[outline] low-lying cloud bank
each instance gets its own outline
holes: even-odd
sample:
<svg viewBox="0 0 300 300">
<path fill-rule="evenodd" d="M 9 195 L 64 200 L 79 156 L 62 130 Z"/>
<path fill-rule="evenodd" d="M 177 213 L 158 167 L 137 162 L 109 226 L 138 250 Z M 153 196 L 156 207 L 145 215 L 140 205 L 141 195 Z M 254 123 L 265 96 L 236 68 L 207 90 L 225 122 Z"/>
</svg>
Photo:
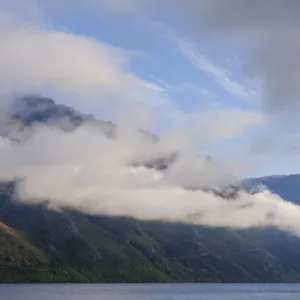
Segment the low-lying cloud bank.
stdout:
<svg viewBox="0 0 300 300">
<path fill-rule="evenodd" d="M 226 168 L 194 153 L 188 145 L 194 139 L 183 137 L 177 133 L 163 137 L 156 143 L 144 137 L 125 120 L 116 139 L 108 139 L 96 126 L 86 125 L 70 133 L 63 132 L 54 127 L 38 126 L 33 128 L 33 134 L 19 124 L 14 124 L 14 139 L 20 140 L 20 131 L 22 143 L 0 138 L 0 179 L 4 181 L 21 179 L 18 190 L 20 200 L 27 203 L 47 203 L 52 209 L 71 208 L 93 214 L 102 214 L 114 216 L 128 216 L 145 220 L 158 220 L 237 228 L 246 228 L 264 226 L 274 226 L 300 236 L 300 207 L 267 192 L 251 195 L 240 190 L 234 197 L 225 197 L 222 188 L 234 180 Z M 86 107 L 91 99 L 102 103 L 107 101 L 113 106 L 120 101 L 126 104 L 146 103 L 155 107 L 169 100 L 162 86 L 138 76 L 130 67 L 130 60 L 137 53 L 120 49 L 86 36 L 63 31 L 39 22 L 30 22 L 9 8 L 0 10 L 0 37 L 2 44 L 0 51 L 0 87 L 5 93 L 38 90 L 48 90 L 71 97 L 79 95 L 80 102 Z M 300 29 L 299 6 L 295 1 L 273 1 L 260 1 L 238 0 L 221 1 L 215 0 L 177 0 L 157 1 L 118 0 L 110 1 L 99 1 L 115 9 L 133 10 L 138 14 L 143 8 L 143 3 L 154 3 L 156 10 L 164 9 L 180 14 L 198 36 L 208 32 L 226 33 L 237 38 L 241 32 L 246 39 L 241 45 L 246 48 L 244 65 L 246 69 L 251 65 L 254 76 L 262 79 L 265 103 L 271 111 L 293 108 L 298 104 L 300 70 L 299 59 L 299 38 L 294 33 Z M 223 118 L 221 113 L 205 116 L 215 124 L 219 123 L 216 130 L 205 121 L 199 131 L 208 131 L 209 137 L 230 138 L 240 134 L 250 124 L 261 123 L 261 117 L 251 113 L 243 114 L 239 110 Z M 178 158 L 166 169 L 145 167 L 141 162 L 168 156 L 177 152 Z M 59 8 L 61 1 L 44 1 L 40 3 L 55 3 Z M 76 1 L 84 5 L 88 2 L 99 3 L 94 1 Z M 75 6 L 75 1 L 66 1 L 71 7 Z M 214 191 L 204 191 L 202 187 L 210 187 Z M 198 20 L 207 21 L 199 25 Z M 279 26 L 281 31 L 273 30 Z M 208 20 L 200 16 L 209 16 Z M 22 1 L 12 1 L 17 4 Z"/>
<path fill-rule="evenodd" d="M 20 200 L 29 204 L 47 202 L 49 207 L 53 209 L 70 208 L 88 213 L 115 216 L 130 216 L 137 219 L 179 222 L 221 227 L 244 228 L 267 226 L 273 226 L 300 235 L 300 207 L 267 192 L 251 195 L 241 190 L 232 197 L 226 197 L 223 187 L 231 183 L 234 179 L 223 167 L 204 156 L 197 156 L 183 147 L 172 138 L 172 143 L 168 142 L 168 137 L 158 142 L 148 139 L 136 131 L 119 131 L 117 139 L 107 138 L 98 127 L 87 125 L 67 134 L 54 127 L 39 126 L 35 128 L 33 136 L 25 142 L 17 143 L 1 138 L 0 149 L 0 175 L 2 180 L 22 179 L 18 188 Z M 176 160 L 171 163 L 168 168 L 151 168 L 152 165 L 142 166 L 141 162 L 154 160 L 158 158 L 167 157 L 171 153 L 178 153 Z M 209 187 L 220 193 L 204 190 L 203 187 Z"/>
</svg>

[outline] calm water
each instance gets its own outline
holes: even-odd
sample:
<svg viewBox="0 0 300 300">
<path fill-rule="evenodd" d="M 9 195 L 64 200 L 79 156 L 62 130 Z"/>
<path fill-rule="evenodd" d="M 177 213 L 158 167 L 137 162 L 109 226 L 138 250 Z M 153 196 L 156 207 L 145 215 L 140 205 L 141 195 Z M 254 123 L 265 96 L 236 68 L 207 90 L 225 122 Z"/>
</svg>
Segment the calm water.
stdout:
<svg viewBox="0 0 300 300">
<path fill-rule="evenodd" d="M 3 300 L 82 300 L 94 300 L 98 299 L 111 300 L 192 300 L 221 300 L 219 299 L 232 300 L 265 299 L 296 300 L 300 300 L 300 284 L 219 284 L 169 284 L 163 285 L 159 284 L 123 285 L 79 285 L 75 284 L 47 285 L 34 285 L 36 284 L 26 285 L 21 284 L 19 285 L 0 285 L 0 299 Z"/>
</svg>

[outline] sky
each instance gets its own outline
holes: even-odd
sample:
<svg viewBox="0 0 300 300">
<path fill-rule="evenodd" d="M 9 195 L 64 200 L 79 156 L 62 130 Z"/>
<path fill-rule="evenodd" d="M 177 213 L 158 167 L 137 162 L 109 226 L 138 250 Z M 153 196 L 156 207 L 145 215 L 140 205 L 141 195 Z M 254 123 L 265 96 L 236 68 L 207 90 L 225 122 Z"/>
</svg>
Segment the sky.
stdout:
<svg viewBox="0 0 300 300">
<path fill-rule="evenodd" d="M 117 122 L 121 114 L 133 114 L 140 109 L 147 110 L 151 121 L 139 120 L 140 125 L 160 135 L 179 129 L 193 137 L 194 146 L 200 153 L 204 153 L 232 166 L 238 177 L 299 173 L 297 162 L 299 158 L 298 125 L 298 100 L 300 69 L 298 52 L 300 41 L 298 37 L 299 25 L 296 2 L 275 0 L 272 6 L 269 1 L 252 1 L 250 6 L 246 0 L 206 1 L 182 0 L 85 0 L 72 1 L 44 0 L 0 0 L 1 43 L 0 58 L 0 83 L 3 96 L 15 92 L 38 92 L 51 97 L 58 103 L 64 103 L 86 113 L 92 114 L 101 119 Z"/>
<path fill-rule="evenodd" d="M 253 196 L 240 189 L 227 199 L 224 189 L 241 178 L 266 175 L 298 173 L 299 150 L 300 36 L 300 2 L 292 0 L 108 0 L 0 0 L 0 122 L 14 139 L 0 138 L 0 180 L 18 180 L 15 198 L 29 204 L 41 202 L 56 210 L 70 208 L 97 215 L 128 216 L 140 219 L 190 223 L 216 227 L 249 228 L 264 226 L 274 226 L 299 236 L 300 207 L 264 189 Z M 54 124 L 41 124 L 28 127 L 5 117 L 5 110 L 17 96 L 31 93 L 43 95 L 104 120 L 110 120 L 119 126 L 115 138 L 107 138 L 98 125 L 88 124 L 70 132 L 61 131 L 61 125 L 70 126 L 62 120 Z M 146 162 L 168 157 L 175 153 L 177 159 L 164 171 L 146 167 Z M 159 135 L 159 140 L 155 142 L 140 133 L 141 128 Z"/>
</svg>

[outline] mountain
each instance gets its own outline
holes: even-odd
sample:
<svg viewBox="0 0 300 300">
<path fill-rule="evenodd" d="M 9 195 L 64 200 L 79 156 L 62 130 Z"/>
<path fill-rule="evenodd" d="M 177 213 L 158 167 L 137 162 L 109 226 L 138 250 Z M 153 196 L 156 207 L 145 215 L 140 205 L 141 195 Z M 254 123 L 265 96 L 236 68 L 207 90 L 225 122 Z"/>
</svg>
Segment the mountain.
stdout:
<svg viewBox="0 0 300 300">
<path fill-rule="evenodd" d="M 128 218 L 113 218 L 102 216 L 92 216 L 69 210 L 58 212 L 49 210 L 43 205 L 26 205 L 16 202 L 13 198 L 13 184 L 1 184 L 0 204 L 0 282 L 7 282 L 267 282 L 300 281 L 300 257 L 299 253 L 300 239 L 274 229 L 239 231 L 217 228 L 208 228 L 197 226 L 156 222 L 143 222 Z"/>
<path fill-rule="evenodd" d="M 242 181 L 241 186 L 245 188 L 248 192 L 253 192 L 266 189 L 286 200 L 300 205 L 300 174 L 293 174 L 291 175 L 269 176 L 260 178 L 256 178 L 246 179 Z"/>
<path fill-rule="evenodd" d="M 37 124 L 59 126 L 62 131 L 72 131 L 80 126 L 88 124 L 99 127 L 105 135 L 112 138 L 116 135 L 118 129 L 116 125 L 108 121 L 104 121 L 97 119 L 92 115 L 83 114 L 72 108 L 62 104 L 57 104 L 51 99 L 38 95 L 29 95 L 19 98 L 17 98 L 9 108 L 3 112 L 0 111 L 0 135 L 5 136 L 9 134 L 15 133 L 16 130 L 22 130 L 27 129 Z M 140 128 L 140 133 L 147 138 L 153 140 L 155 143 L 158 139 L 157 136 Z"/>
<path fill-rule="evenodd" d="M 14 196 L 16 182 L 1 182 L 0 187 L 0 282 L 296 282 L 300 281 L 300 239 L 274 228 L 243 230 L 234 230 L 226 228 L 210 228 L 185 224 L 157 222 L 144 222 L 129 218 L 121 218 L 89 215 L 68 209 L 57 211 L 49 210 L 45 204 L 33 205 L 26 205 L 18 201 Z M 35 96 L 22 98 L 9 113 L 9 117 L 1 124 L 9 124 L 2 136 L 11 138 L 11 132 L 8 128 L 14 130 L 14 138 L 18 131 L 30 130 L 36 122 L 47 125 L 65 119 L 70 126 L 63 126 L 61 130 L 72 130 L 90 120 L 112 132 L 117 128 L 113 125 L 82 114 L 68 107 L 55 104 L 52 100 Z M 177 159 L 177 152 L 167 157 L 137 163 L 153 169 L 164 170 Z M 237 187 L 222 191 L 206 188 L 207 192 L 211 192 L 229 199 L 236 197 Z M 244 182 L 246 188 L 253 191 L 263 184 L 270 189 L 265 180 L 250 180 Z M 278 179 L 276 185 L 287 187 L 286 178 Z"/>
<path fill-rule="evenodd" d="M 5 110 L 0 112 L 0 135 L 17 141 L 20 137 L 20 132 L 23 137 L 24 135 L 24 131 L 28 132 L 29 137 L 34 126 L 38 124 L 48 126 L 57 126 L 64 131 L 72 131 L 82 125 L 89 124 L 99 127 L 106 136 L 113 137 L 116 133 L 116 126 L 110 122 L 106 122 L 98 119 L 91 115 L 86 115 L 81 113 L 74 109 L 62 104 L 57 104 L 51 99 L 37 95 L 30 95 L 19 98 L 16 98 L 10 106 Z"/>
</svg>

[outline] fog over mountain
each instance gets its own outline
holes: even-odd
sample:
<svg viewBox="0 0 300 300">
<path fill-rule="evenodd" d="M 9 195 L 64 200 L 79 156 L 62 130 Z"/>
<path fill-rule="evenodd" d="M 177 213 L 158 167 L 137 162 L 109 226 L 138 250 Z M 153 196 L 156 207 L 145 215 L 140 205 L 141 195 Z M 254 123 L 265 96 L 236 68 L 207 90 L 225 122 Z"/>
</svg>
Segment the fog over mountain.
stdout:
<svg viewBox="0 0 300 300">
<path fill-rule="evenodd" d="M 298 172 L 299 148 L 300 9 L 299 2 L 292 0 L 161 0 L 38 0 L 0 0 L 0 281 L 11 282 L 134 282 L 215 281 L 219 282 L 262 281 L 300 281 L 300 205 L 299 175 L 277 175 Z"/>
<path fill-rule="evenodd" d="M 46 203 L 49 208 L 57 210 L 69 208 L 93 214 L 116 216 L 130 216 L 138 219 L 190 223 L 216 227 L 248 228 L 260 226 L 274 226 L 299 235 L 300 207 L 282 199 L 278 195 L 263 191 L 252 195 L 241 189 L 228 187 L 237 182 L 229 171 L 207 156 L 194 153 L 180 143 L 180 138 L 166 136 L 158 140 L 151 139 L 137 128 L 133 130 L 112 125 L 81 114 L 65 106 L 56 105 L 53 101 L 43 98 L 30 98 L 26 97 L 21 99 L 23 105 L 17 105 L 18 109 L 11 114 L 8 124 L 14 120 L 14 140 L 6 133 L 1 142 L 1 181 L 19 180 L 17 192 L 19 200 L 29 204 Z M 114 134 L 107 135 L 107 128 L 114 130 Z M 65 124 L 72 124 L 66 129 Z M 19 140 L 15 141 L 18 134 Z M 22 138 L 25 133 L 26 139 Z"/>
</svg>

